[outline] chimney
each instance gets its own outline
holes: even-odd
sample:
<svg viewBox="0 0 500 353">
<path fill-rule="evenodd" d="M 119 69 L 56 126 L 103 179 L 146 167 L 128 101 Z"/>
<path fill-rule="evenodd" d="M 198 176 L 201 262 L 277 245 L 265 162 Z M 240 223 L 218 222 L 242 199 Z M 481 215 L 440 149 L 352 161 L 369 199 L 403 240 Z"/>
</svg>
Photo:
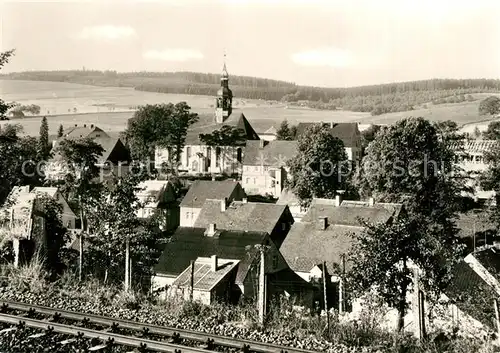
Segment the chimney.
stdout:
<svg viewBox="0 0 500 353">
<path fill-rule="evenodd" d="M 76 127 L 79 125 L 77 124 L 73 125 Z"/>
<path fill-rule="evenodd" d="M 342 203 L 342 199 L 341 195 L 336 195 L 335 200 L 335 207 L 340 207 L 341 203 Z"/>
<path fill-rule="evenodd" d="M 259 139 L 259 148 L 262 148 L 260 149 L 264 148 L 265 144 L 265 141 L 261 139 L 260 141 Z"/>
<path fill-rule="evenodd" d="M 87 126 L 86 124 L 83 125 L 85 129 Z"/>
<path fill-rule="evenodd" d="M 212 181 L 215 181 L 216 180 L 214 175 L 213 177 L 212 175 Z"/>
<path fill-rule="evenodd" d="M 317 229 L 318 228 L 320 230 L 325 230 L 328 226 L 328 218 L 325 216 L 320 216 L 318 219 Z"/>
<path fill-rule="evenodd" d="M 247 198 L 242 198 L 242 202 L 245 203 L 249 202 L 248 201 Z"/>
<path fill-rule="evenodd" d="M 332 128 L 334 128 L 334 123 L 332 122 L 330 122 L 330 128 L 334 129 Z"/>
<path fill-rule="evenodd" d="M 212 255 L 211 258 L 211 270 L 214 272 L 216 272 L 218 267 L 218 260 L 217 255 Z"/>
<path fill-rule="evenodd" d="M 90 127 L 93 128 L 94 128 L 94 124 L 91 124 Z"/>
<path fill-rule="evenodd" d="M 217 231 L 216 224 L 214 223 L 210 223 L 208 228 L 205 234 L 208 236 L 212 237 L 215 235 L 216 229 Z"/>
<path fill-rule="evenodd" d="M 374 206 L 374 198 L 372 197 L 370 197 L 368 203 L 370 207 Z"/>
<path fill-rule="evenodd" d="M 225 212 L 226 211 L 227 203 L 227 198 L 223 198 L 225 199 L 222 199 L 220 204 L 221 206 L 221 212 Z"/>
</svg>

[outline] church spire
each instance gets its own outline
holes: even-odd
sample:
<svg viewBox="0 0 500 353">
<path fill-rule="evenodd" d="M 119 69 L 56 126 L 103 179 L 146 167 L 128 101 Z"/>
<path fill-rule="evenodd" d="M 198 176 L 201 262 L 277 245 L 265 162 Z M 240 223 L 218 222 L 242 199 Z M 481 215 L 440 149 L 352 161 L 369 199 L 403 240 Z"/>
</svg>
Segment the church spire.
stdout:
<svg viewBox="0 0 500 353">
<path fill-rule="evenodd" d="M 227 71 L 226 64 L 226 55 L 224 52 L 224 57 L 223 68 L 221 76 L 221 86 L 217 93 L 216 104 L 215 119 L 217 123 L 223 123 L 230 115 L 232 111 L 232 92 L 229 88 L 229 75 Z"/>
</svg>

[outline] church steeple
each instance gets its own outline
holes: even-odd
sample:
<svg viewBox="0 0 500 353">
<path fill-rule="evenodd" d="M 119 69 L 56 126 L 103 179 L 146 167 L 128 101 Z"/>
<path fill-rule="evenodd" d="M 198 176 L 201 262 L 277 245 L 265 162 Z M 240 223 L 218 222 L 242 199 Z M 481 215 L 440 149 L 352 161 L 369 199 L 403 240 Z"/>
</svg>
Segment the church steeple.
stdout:
<svg viewBox="0 0 500 353">
<path fill-rule="evenodd" d="M 222 123 L 229 117 L 232 112 L 232 92 L 229 88 L 229 75 L 227 71 L 225 58 L 226 56 L 224 53 L 224 61 L 223 68 L 221 76 L 221 86 L 217 93 L 215 117 L 216 123 Z"/>
</svg>

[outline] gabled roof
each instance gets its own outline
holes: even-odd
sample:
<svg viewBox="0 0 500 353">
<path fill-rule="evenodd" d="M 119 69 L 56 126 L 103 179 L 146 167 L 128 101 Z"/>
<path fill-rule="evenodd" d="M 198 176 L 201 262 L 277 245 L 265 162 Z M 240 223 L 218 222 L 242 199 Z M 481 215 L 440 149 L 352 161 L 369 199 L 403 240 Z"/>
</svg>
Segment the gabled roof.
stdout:
<svg viewBox="0 0 500 353">
<path fill-rule="evenodd" d="M 73 139 L 84 138 L 88 137 L 91 133 L 96 132 L 100 132 L 104 136 L 110 137 L 103 131 L 103 130 L 98 127 L 94 125 L 90 125 L 88 126 L 77 126 L 66 129 L 63 132 L 63 137 L 61 138 L 68 138 Z"/>
<path fill-rule="evenodd" d="M 265 134 L 276 135 L 277 133 L 277 129 L 273 126 L 270 127 L 270 128 L 266 130 L 263 134 Z"/>
<path fill-rule="evenodd" d="M 478 251 L 472 254 L 481 265 L 498 281 L 500 281 L 500 250 L 497 249 L 493 247 Z"/>
<path fill-rule="evenodd" d="M 255 166 L 253 165 L 265 166 L 282 167 L 286 166 L 286 161 L 294 157 L 297 153 L 297 141 L 288 141 L 282 140 L 268 141 L 259 141 L 247 141 L 242 165 L 246 165 Z M 263 143 L 263 147 L 261 149 L 261 143 Z"/>
<path fill-rule="evenodd" d="M 200 257 L 209 257 L 216 254 L 219 258 L 228 259 L 233 259 L 241 261 L 238 267 L 237 279 L 237 283 L 242 283 L 257 252 L 254 246 L 268 242 L 268 233 L 260 232 L 231 231 L 221 230 L 217 232 L 217 236 L 210 237 L 205 235 L 206 228 L 179 227 L 170 240 L 165 246 L 164 250 L 155 268 L 156 273 L 160 274 L 177 276 L 183 272 L 190 264 L 190 260 L 195 260 Z"/>
<path fill-rule="evenodd" d="M 342 201 L 339 207 L 335 207 L 335 199 L 326 199 L 314 198 L 309 209 L 302 219 L 303 222 L 316 221 L 320 217 L 327 217 L 329 224 L 345 225 L 350 226 L 362 226 L 358 219 L 360 218 L 372 223 L 386 222 L 392 217 L 399 214 L 402 208 L 402 204 L 392 203 L 379 203 L 375 202 L 371 207 L 368 202 L 360 201 Z"/>
<path fill-rule="evenodd" d="M 236 188 L 241 188 L 239 182 L 231 180 L 214 181 L 200 180 L 196 180 L 191 186 L 179 206 L 184 207 L 201 208 L 207 199 L 220 199 L 229 198 Z"/>
<path fill-rule="evenodd" d="M 322 123 L 329 127 L 331 135 L 343 141 L 345 147 L 356 147 L 356 139 L 360 139 L 360 134 L 357 123 L 335 123 Z M 305 132 L 307 128 L 312 127 L 310 126 L 321 124 L 319 123 L 311 123 L 305 122 L 297 124 L 297 138 Z"/>
<path fill-rule="evenodd" d="M 58 188 L 56 187 L 36 187 L 30 192 L 37 194 L 45 194 L 51 197 L 55 197 L 58 191 Z"/>
<path fill-rule="evenodd" d="M 220 129 L 224 125 L 232 126 L 243 130 L 245 138 L 248 140 L 259 140 L 258 135 L 246 118 L 243 113 L 232 113 L 223 124 L 216 123 L 213 115 L 199 115 L 199 121 L 192 125 L 189 129 L 186 136 L 186 145 L 203 145 L 199 138 L 199 134 L 209 134 L 216 130 Z"/>
<path fill-rule="evenodd" d="M 459 214 L 456 224 L 459 231 L 458 235 L 463 238 L 468 237 L 473 237 L 474 233 L 477 235 L 485 232 L 492 231 L 496 228 L 491 221 L 489 214 L 484 210 L 479 212 L 470 211 L 466 213 Z"/>
<path fill-rule="evenodd" d="M 280 218 L 287 209 L 287 205 L 278 205 L 271 203 L 248 202 L 234 201 L 228 206 L 224 212 L 221 212 L 221 200 L 206 200 L 193 226 L 205 228 L 209 226 L 209 224 L 214 223 L 218 229 L 266 232 L 271 234 Z"/>
<path fill-rule="evenodd" d="M 200 257 L 195 260 L 194 267 L 193 284 L 194 290 L 205 291 L 210 291 L 232 271 L 239 264 L 240 260 L 217 259 L 218 266 L 216 271 L 213 271 L 211 265 L 211 258 Z M 191 266 L 190 266 L 180 274 L 172 284 L 172 286 L 183 287 L 189 287 L 191 280 Z"/>
<path fill-rule="evenodd" d="M 146 203 L 147 206 L 155 205 L 162 201 L 170 202 L 175 200 L 175 193 L 173 188 L 172 183 L 167 180 L 148 180 L 141 182 L 138 186 L 139 191 L 137 191 L 136 195 L 141 203 Z M 162 200 L 166 196 L 173 196 L 168 200 Z"/>
<path fill-rule="evenodd" d="M 109 161 L 112 154 L 117 148 L 121 148 L 126 150 L 126 148 L 121 140 L 117 138 L 110 137 L 106 135 L 107 136 L 95 137 L 91 139 L 103 147 L 103 151 L 102 155 L 98 159 L 97 164 L 103 164 L 108 161 Z M 51 158 L 51 162 L 58 162 L 62 161 L 62 156 L 58 153 L 54 153 L 53 157 Z M 57 145 L 53 148 L 53 152 L 57 149 Z M 63 137 L 57 140 L 65 139 Z M 128 159 L 128 150 L 126 158 Z"/>
<path fill-rule="evenodd" d="M 294 271 L 309 272 L 313 267 L 326 261 L 328 273 L 335 273 L 335 266 L 340 266 L 342 256 L 348 253 L 353 243 L 352 236 L 360 234 L 364 229 L 359 221 L 360 218 L 372 223 L 384 223 L 401 212 L 402 204 L 375 203 L 370 206 L 368 202 L 352 201 L 344 201 L 337 207 L 334 200 L 326 199 L 313 199 L 310 207 L 299 223 L 294 223 L 291 229 L 280 248 L 280 250 L 288 264 Z M 318 225 L 323 217 L 327 218 L 325 229 L 320 229 Z"/>
</svg>

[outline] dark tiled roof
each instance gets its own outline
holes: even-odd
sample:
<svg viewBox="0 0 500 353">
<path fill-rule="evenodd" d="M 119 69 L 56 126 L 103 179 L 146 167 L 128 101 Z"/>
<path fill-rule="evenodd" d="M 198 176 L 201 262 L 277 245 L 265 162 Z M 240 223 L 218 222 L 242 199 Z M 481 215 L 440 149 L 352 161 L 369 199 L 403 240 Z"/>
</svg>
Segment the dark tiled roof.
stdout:
<svg viewBox="0 0 500 353">
<path fill-rule="evenodd" d="M 201 208 L 207 199 L 219 199 L 229 198 L 236 188 L 241 188 L 239 182 L 231 180 L 215 181 L 196 180 L 191 186 L 180 204 L 181 207 L 186 207 Z"/>
<path fill-rule="evenodd" d="M 217 271 L 213 271 L 211 267 L 211 258 L 199 258 L 195 261 L 194 270 L 193 282 L 195 290 L 210 291 L 234 269 L 240 261 L 236 260 L 218 259 Z M 172 284 L 172 286 L 185 287 L 190 286 L 191 276 L 191 266 L 188 266 L 176 279 Z"/>
<path fill-rule="evenodd" d="M 343 201 L 339 207 L 334 206 L 335 200 L 331 199 L 313 199 L 310 207 L 307 213 L 303 217 L 302 221 L 315 221 L 320 217 L 327 217 L 329 224 L 345 225 L 352 226 L 360 226 L 359 218 L 360 218 L 372 223 L 387 222 L 392 216 L 397 215 L 401 211 L 402 205 L 393 203 L 375 203 L 371 207 L 367 202 L 353 201 Z"/>
<path fill-rule="evenodd" d="M 477 261 L 481 263 L 490 274 L 498 281 L 500 281 L 500 251 L 495 248 L 490 248 L 480 251 L 476 252 L 473 256 L 477 259 Z"/>
<path fill-rule="evenodd" d="M 199 214 L 194 226 L 206 228 L 212 223 L 215 223 L 218 229 L 239 230 L 265 232 L 271 234 L 282 215 L 286 212 L 288 206 L 269 203 L 248 202 L 246 203 L 239 201 L 232 202 L 227 208 L 225 212 L 221 212 L 220 204 L 221 200 L 206 200 Z"/>
<path fill-rule="evenodd" d="M 480 153 L 490 151 L 499 146 L 499 142 L 495 140 L 466 140 L 464 141 L 458 141 L 452 144 L 452 147 L 456 149 L 463 148 L 465 152 L 472 153 Z"/>
<path fill-rule="evenodd" d="M 243 161 L 243 165 L 258 165 L 278 167 L 282 167 L 286 165 L 286 161 L 294 157 L 297 153 L 297 141 L 285 141 L 281 140 L 269 141 L 247 141 Z M 261 142 L 265 145 L 261 148 Z"/>
<path fill-rule="evenodd" d="M 244 131 L 244 135 L 247 140 L 259 140 L 258 134 L 256 133 L 251 125 L 246 118 L 243 113 L 232 113 L 223 124 L 217 124 L 213 115 L 199 115 L 199 121 L 192 125 L 189 129 L 186 136 L 186 145 L 198 145 L 203 144 L 199 138 L 199 134 L 208 134 L 219 129 L 224 125 L 232 126 Z"/>
<path fill-rule="evenodd" d="M 66 138 L 71 138 L 76 139 L 81 138 L 85 138 L 94 132 L 99 132 L 104 136 L 108 136 L 103 130 L 96 126 L 91 126 L 89 125 L 88 127 L 78 126 L 69 128 L 63 131 L 63 137 Z"/>
<path fill-rule="evenodd" d="M 469 237 L 473 237 L 474 233 L 476 233 L 476 236 L 484 233 L 490 231 L 494 230 L 494 225 L 488 215 L 486 211 L 478 212 L 471 211 L 469 212 L 460 214 L 457 220 L 456 224 L 459 231 L 459 236 L 463 238 Z"/>
<path fill-rule="evenodd" d="M 328 273 L 338 273 L 335 268 L 341 265 L 342 255 L 347 255 L 352 245 L 353 241 L 352 234 L 357 235 L 363 231 L 363 227 L 356 227 L 337 225 L 330 225 L 324 230 L 318 229 L 315 222 L 298 222 L 293 225 L 291 229 L 280 248 L 280 250 L 290 268 L 295 271 L 304 272 L 308 272 L 315 266 L 321 264 L 326 260 Z M 348 262 L 345 267 L 348 268 Z"/>
<path fill-rule="evenodd" d="M 494 322 L 494 313 L 492 303 L 490 299 L 497 297 L 495 291 L 464 261 L 460 261 L 453 269 L 453 278 L 451 282 L 444 291 L 447 297 L 455 303 L 460 309 L 479 321 L 493 329 L 495 327 Z"/>
<path fill-rule="evenodd" d="M 232 259 L 241 261 L 238 267 L 237 280 L 238 284 L 243 281 L 256 254 L 256 249 L 252 246 L 265 243 L 268 238 L 268 234 L 263 232 L 228 231 L 222 230 L 217 232 L 218 236 L 210 237 L 205 235 L 206 228 L 179 227 L 166 245 L 164 250 L 155 269 L 156 273 L 177 276 L 185 270 L 190 264 L 190 260 L 195 260 L 199 257 L 208 257 L 215 255 L 223 259 Z"/>
<path fill-rule="evenodd" d="M 268 283 L 273 286 L 286 291 L 291 294 L 294 294 L 302 292 L 305 290 L 314 290 L 314 286 L 309 282 L 306 281 L 292 270 L 289 267 L 280 271 L 273 273 L 267 274 Z"/>
<path fill-rule="evenodd" d="M 351 234 L 357 235 L 365 229 L 360 225 L 359 218 L 364 219 L 371 223 L 385 223 L 392 217 L 398 215 L 402 208 L 402 204 L 376 203 L 371 206 L 366 202 L 352 201 L 343 201 L 339 207 L 335 206 L 335 199 L 313 199 L 309 209 L 300 222 L 294 223 L 280 249 L 288 264 L 295 271 L 309 272 L 314 266 L 327 261 L 327 270 L 333 273 L 335 265 L 340 265 L 341 257 L 349 251 L 353 241 Z M 319 229 L 318 225 L 320 217 L 327 217 L 327 228 L 323 230 Z"/>
<path fill-rule="evenodd" d="M 326 126 L 327 124 L 330 128 L 331 135 L 343 141 L 345 147 L 356 147 L 356 138 L 359 138 L 360 135 L 357 123 L 325 123 Z M 297 126 L 297 138 L 306 131 L 306 129 L 314 125 L 316 125 L 319 123 L 299 123 Z"/>
</svg>

